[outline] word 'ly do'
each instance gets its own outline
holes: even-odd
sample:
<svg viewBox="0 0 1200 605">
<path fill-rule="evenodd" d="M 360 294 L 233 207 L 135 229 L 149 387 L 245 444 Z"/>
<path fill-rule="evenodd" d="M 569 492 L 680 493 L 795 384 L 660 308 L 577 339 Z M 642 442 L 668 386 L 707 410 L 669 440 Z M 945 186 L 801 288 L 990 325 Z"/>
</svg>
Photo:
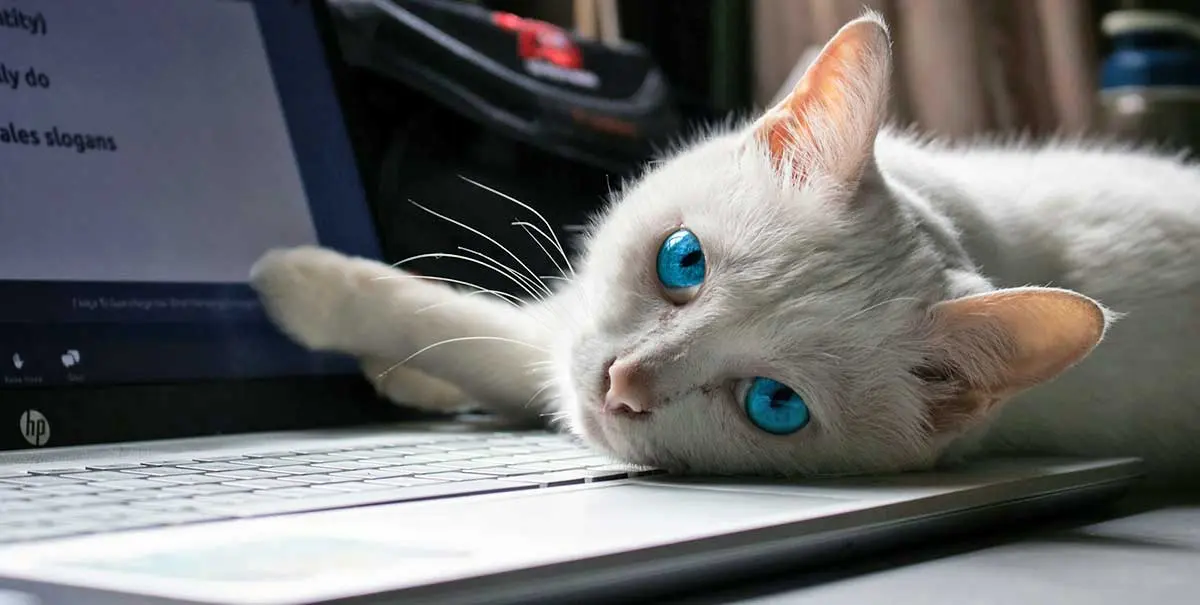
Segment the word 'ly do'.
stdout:
<svg viewBox="0 0 1200 605">
<path fill-rule="evenodd" d="M 5 88 L 16 90 L 23 85 L 32 88 L 49 88 L 51 84 L 51 79 L 47 74 L 32 67 L 27 68 L 23 73 L 19 68 L 10 68 L 3 63 L 0 63 L 0 90 Z"/>
</svg>

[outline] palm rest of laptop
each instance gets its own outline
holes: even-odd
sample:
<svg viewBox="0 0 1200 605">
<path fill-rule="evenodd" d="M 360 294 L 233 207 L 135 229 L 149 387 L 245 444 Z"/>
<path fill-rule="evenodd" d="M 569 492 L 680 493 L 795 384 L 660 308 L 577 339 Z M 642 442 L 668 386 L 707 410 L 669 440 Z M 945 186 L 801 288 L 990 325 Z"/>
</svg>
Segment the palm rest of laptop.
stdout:
<svg viewBox="0 0 1200 605">
<path fill-rule="evenodd" d="M 49 602 L 128 603 L 314 603 L 370 595 L 407 602 L 488 603 L 543 601 L 615 600 L 749 570 L 818 564 L 840 556 L 1056 509 L 1119 494 L 1140 474 L 1140 463 L 1130 459 L 1092 461 L 996 460 L 954 470 L 887 477 L 794 482 L 653 476 L 584 483 L 549 491 L 535 490 L 163 528 L 16 545 L 0 551 L 0 574 L 11 586 L 38 594 Z"/>
</svg>

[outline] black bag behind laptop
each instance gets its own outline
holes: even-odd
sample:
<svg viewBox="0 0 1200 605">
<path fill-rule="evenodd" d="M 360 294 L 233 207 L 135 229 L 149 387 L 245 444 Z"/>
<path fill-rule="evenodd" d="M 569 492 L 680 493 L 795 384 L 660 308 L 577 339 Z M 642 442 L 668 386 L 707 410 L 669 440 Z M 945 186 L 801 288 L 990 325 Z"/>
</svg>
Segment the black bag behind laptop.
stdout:
<svg viewBox="0 0 1200 605">
<path fill-rule="evenodd" d="M 537 208 L 568 242 L 622 179 L 633 176 L 646 159 L 678 133 L 680 121 L 662 72 L 642 48 L 631 44 L 614 47 L 576 39 L 553 25 L 465 3 L 442 0 L 330 0 L 344 59 L 351 69 L 352 128 L 384 233 L 385 256 L 393 261 L 420 254 L 454 252 L 461 246 L 489 253 L 498 252 L 475 234 L 429 215 L 410 204 L 410 200 L 453 217 L 494 237 L 542 275 L 559 271 L 514 221 L 534 219 L 529 213 L 502 198 L 463 181 L 460 176 L 474 179 Z M 405 266 L 418 271 L 454 277 L 522 296 L 518 286 L 489 269 L 465 262 L 425 259 Z"/>
</svg>

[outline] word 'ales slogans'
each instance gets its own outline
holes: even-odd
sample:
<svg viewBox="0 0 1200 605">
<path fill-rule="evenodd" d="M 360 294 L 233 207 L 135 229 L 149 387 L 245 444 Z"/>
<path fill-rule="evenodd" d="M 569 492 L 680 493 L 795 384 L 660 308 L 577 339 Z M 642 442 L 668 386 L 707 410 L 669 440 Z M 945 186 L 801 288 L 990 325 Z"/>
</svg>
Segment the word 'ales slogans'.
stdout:
<svg viewBox="0 0 1200 605">
<path fill-rule="evenodd" d="M 0 124 L 0 143 L 21 145 L 33 147 L 40 146 L 59 148 L 73 148 L 79 153 L 85 153 L 91 151 L 101 151 L 114 152 L 119 149 L 114 137 L 105 135 L 88 135 L 65 132 L 56 127 L 40 132 L 34 129 L 19 128 L 12 121 L 5 124 Z"/>
</svg>

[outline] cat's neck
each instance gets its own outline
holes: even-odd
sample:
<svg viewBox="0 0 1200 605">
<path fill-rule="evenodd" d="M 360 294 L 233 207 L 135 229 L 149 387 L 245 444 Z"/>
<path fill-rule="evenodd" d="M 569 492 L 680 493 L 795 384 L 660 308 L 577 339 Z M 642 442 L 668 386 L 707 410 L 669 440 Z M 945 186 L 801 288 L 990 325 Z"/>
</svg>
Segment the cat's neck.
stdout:
<svg viewBox="0 0 1200 605">
<path fill-rule="evenodd" d="M 1053 261 L 1055 247 L 1042 225 L 1045 221 L 1026 204 L 1012 203 L 1024 188 L 1018 162 L 989 162 L 986 156 L 966 157 L 942 150 L 926 148 L 902 136 L 883 134 L 877 146 L 877 164 L 891 195 L 910 210 L 935 246 L 950 257 L 965 254 L 975 269 L 997 287 L 1010 287 L 1038 283 L 1054 283 L 1062 279 L 1059 263 Z"/>
</svg>

